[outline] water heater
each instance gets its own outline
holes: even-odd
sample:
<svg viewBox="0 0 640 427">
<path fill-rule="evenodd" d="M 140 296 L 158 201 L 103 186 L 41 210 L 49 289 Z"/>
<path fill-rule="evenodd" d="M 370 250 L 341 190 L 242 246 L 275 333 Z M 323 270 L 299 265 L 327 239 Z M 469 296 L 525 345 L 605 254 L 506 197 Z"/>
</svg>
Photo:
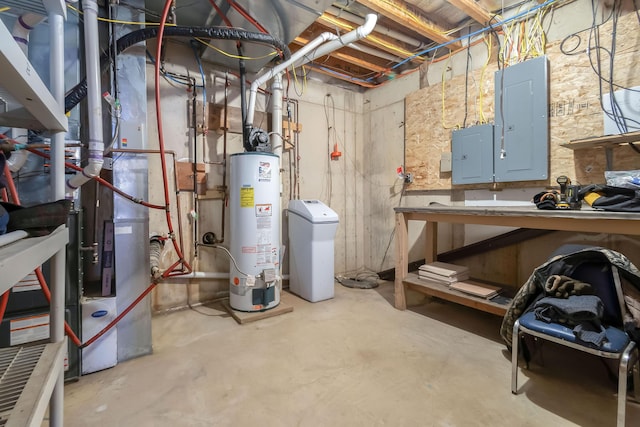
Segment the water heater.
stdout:
<svg viewBox="0 0 640 427">
<path fill-rule="evenodd" d="M 230 211 L 230 251 L 233 257 L 230 267 L 230 305 L 233 309 L 246 312 L 267 310 L 276 307 L 280 301 L 279 283 L 280 279 L 280 239 L 279 157 L 270 153 L 256 152 L 246 152 L 230 155 L 230 191 L 229 195 Z"/>
</svg>

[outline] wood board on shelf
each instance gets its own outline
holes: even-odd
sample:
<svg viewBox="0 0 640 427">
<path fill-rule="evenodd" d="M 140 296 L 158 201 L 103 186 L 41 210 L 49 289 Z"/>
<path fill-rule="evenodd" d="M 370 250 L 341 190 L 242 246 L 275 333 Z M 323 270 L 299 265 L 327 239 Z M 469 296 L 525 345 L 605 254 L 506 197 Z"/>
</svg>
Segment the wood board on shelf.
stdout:
<svg viewBox="0 0 640 427">
<path fill-rule="evenodd" d="M 501 287 L 484 284 L 479 282 L 471 281 L 462 281 L 460 282 L 456 282 L 449 285 L 450 288 L 461 292 L 476 296 L 482 298 L 488 299 L 493 297 L 497 295 L 501 291 Z"/>
</svg>

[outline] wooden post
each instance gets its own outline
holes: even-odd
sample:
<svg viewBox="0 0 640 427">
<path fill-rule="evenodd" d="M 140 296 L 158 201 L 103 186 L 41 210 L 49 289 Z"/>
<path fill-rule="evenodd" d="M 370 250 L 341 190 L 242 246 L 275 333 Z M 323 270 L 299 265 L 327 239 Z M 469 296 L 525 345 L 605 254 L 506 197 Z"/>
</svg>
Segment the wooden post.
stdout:
<svg viewBox="0 0 640 427">
<path fill-rule="evenodd" d="M 408 273 L 408 221 L 405 217 L 404 213 L 398 212 L 395 215 L 395 235 L 396 245 L 394 293 L 395 299 L 395 306 L 397 309 L 404 310 L 406 309 L 406 302 L 405 289 L 403 281 Z"/>
<path fill-rule="evenodd" d="M 437 261 L 437 252 L 438 230 L 438 223 L 434 221 L 426 221 L 424 232 L 425 240 L 425 263 Z"/>
</svg>

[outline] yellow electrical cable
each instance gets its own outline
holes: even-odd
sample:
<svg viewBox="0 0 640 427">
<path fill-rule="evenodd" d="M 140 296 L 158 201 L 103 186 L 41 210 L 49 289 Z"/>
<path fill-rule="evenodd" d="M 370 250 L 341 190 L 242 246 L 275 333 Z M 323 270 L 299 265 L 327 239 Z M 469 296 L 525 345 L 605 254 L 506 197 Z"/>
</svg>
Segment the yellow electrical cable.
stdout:
<svg viewBox="0 0 640 427">
<path fill-rule="evenodd" d="M 4 12 L 11 9 L 10 7 L 4 7 L 0 8 L 0 13 Z"/>
<path fill-rule="evenodd" d="M 151 22 L 131 21 L 127 21 L 115 20 L 104 18 L 98 17 L 97 20 L 104 22 L 115 23 L 129 25 L 138 25 L 153 26 L 157 26 L 161 23 Z M 83 12 L 71 5 L 72 4 L 67 4 L 67 7 L 75 12 L 79 15 L 83 15 Z M 165 23 L 165 26 L 176 26 L 176 24 L 170 23 Z"/>
<path fill-rule="evenodd" d="M 300 88 L 300 92 L 298 92 L 299 85 L 297 75 L 295 71 L 295 64 L 292 64 L 292 72 L 294 79 L 294 91 L 295 89 L 297 95 L 300 96 L 305 92 L 307 84 L 307 78 L 306 69 L 303 64 L 303 67 L 302 65 L 303 79 L 303 83 Z"/>
<path fill-rule="evenodd" d="M 221 49 L 214 46 L 202 39 L 196 37 L 195 40 L 208 47 L 220 53 L 225 56 L 236 59 L 251 60 L 258 60 L 277 55 L 277 51 L 274 51 L 262 56 L 258 57 L 249 57 L 236 55 L 226 52 Z"/>
<path fill-rule="evenodd" d="M 537 10 L 535 14 L 513 22 L 505 28 L 503 28 L 504 40 L 498 53 L 500 59 L 506 66 L 513 65 L 520 62 L 543 55 L 546 50 L 546 34 L 544 30 L 542 21 L 545 15 L 554 5 L 553 4 Z M 520 7 L 517 12 L 520 13 Z"/>
</svg>

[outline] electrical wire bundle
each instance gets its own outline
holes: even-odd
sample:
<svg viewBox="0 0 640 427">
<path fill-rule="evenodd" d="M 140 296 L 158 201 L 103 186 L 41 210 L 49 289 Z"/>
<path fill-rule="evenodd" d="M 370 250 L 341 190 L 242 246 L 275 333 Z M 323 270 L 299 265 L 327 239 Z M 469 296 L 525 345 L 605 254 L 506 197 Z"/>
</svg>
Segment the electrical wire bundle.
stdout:
<svg viewBox="0 0 640 427">
<path fill-rule="evenodd" d="M 598 84 L 600 105 L 603 111 L 615 124 L 619 133 L 626 133 L 640 129 L 640 122 L 630 117 L 626 117 L 615 92 L 619 90 L 630 92 L 640 92 L 638 89 L 623 86 L 615 82 L 614 78 L 616 65 L 617 43 L 618 24 L 622 9 L 622 0 L 614 0 L 609 13 L 599 24 L 597 19 L 600 12 L 597 0 L 592 0 L 592 25 L 588 28 L 589 34 L 586 48 L 583 47 L 583 41 L 580 34 L 586 30 L 573 33 L 564 38 L 560 45 L 561 52 L 566 55 L 587 55 L 591 67 L 598 78 Z M 603 45 L 601 41 L 601 28 L 611 20 L 611 41 L 608 47 Z M 640 14 L 638 0 L 633 1 L 636 16 L 640 25 Z M 607 93 L 609 94 L 610 104 L 605 106 L 604 100 Z M 632 143 L 628 145 L 635 151 L 640 153 L 640 149 Z"/>
</svg>

